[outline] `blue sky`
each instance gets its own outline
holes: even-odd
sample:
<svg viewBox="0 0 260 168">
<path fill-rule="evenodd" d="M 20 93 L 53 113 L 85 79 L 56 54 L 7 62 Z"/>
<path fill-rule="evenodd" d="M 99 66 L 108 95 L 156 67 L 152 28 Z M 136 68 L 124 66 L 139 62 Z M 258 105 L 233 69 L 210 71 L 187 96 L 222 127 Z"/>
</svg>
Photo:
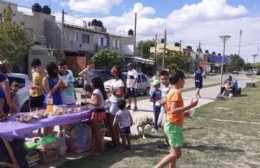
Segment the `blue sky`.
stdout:
<svg viewBox="0 0 260 168">
<path fill-rule="evenodd" d="M 101 20 L 106 28 L 111 33 L 126 35 L 127 30 L 134 28 L 134 13 L 138 12 L 137 33 L 137 40 L 153 39 L 156 32 L 159 38 L 163 38 L 164 29 L 167 29 L 167 43 L 172 44 L 181 40 L 184 47 L 189 45 L 196 49 L 200 41 L 203 49 L 211 52 L 222 53 L 223 45 L 218 37 L 221 35 L 232 35 L 231 39 L 227 42 L 226 51 L 227 54 L 237 54 L 239 43 L 239 32 L 242 28 L 241 45 L 240 54 L 246 62 L 253 62 L 252 54 L 258 54 L 258 47 L 260 44 L 260 0 L 110 0 L 108 1 L 100 0 L 15 0 L 9 0 L 23 7 L 29 7 L 36 2 L 42 6 L 50 4 L 57 21 L 60 21 L 61 17 L 60 13 L 62 9 L 70 13 L 64 17 L 66 22 L 74 24 L 82 25 L 83 20 L 90 21 L 94 18 Z M 31 10 L 20 7 L 22 11 L 27 12 Z"/>
</svg>

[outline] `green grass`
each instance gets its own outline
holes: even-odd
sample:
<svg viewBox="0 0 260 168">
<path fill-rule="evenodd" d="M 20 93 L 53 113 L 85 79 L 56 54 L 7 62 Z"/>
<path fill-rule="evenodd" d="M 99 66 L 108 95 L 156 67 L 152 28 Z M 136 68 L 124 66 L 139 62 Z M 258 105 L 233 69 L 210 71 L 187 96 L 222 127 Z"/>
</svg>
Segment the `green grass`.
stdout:
<svg viewBox="0 0 260 168">
<path fill-rule="evenodd" d="M 241 167 L 246 168 L 255 168 L 260 167 L 260 111 L 259 113 L 260 105 L 260 83 L 257 83 L 255 88 L 244 88 L 241 97 L 235 97 L 224 100 L 213 102 L 196 109 L 195 117 L 192 119 L 186 119 L 184 127 L 184 136 L 185 142 L 182 151 L 182 156 L 177 162 L 177 166 L 180 168 L 231 168 Z M 59 167 L 64 168 L 84 168 L 82 167 L 91 168 L 148 168 L 152 167 L 157 163 L 168 153 L 168 147 L 158 147 L 161 143 L 163 139 L 163 132 L 152 134 L 147 130 L 147 139 L 143 140 L 136 137 L 132 138 L 132 150 L 123 152 L 118 149 L 112 149 L 106 148 L 101 157 L 86 156 L 83 158 L 72 161 L 66 161 Z M 219 121 L 214 119 L 226 120 L 224 121 Z"/>
</svg>

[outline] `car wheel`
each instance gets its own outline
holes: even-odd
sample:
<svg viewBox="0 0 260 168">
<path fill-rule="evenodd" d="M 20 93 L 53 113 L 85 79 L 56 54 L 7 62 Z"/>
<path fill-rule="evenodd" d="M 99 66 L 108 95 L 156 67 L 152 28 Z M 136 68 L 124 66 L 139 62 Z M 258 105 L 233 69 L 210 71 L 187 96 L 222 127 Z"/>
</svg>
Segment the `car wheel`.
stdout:
<svg viewBox="0 0 260 168">
<path fill-rule="evenodd" d="M 145 90 L 144 95 L 149 95 L 150 91 L 150 88 L 149 87 Z"/>
<path fill-rule="evenodd" d="M 29 112 L 30 111 L 30 107 L 29 100 L 27 100 L 23 105 L 21 109 L 21 112 Z"/>
</svg>

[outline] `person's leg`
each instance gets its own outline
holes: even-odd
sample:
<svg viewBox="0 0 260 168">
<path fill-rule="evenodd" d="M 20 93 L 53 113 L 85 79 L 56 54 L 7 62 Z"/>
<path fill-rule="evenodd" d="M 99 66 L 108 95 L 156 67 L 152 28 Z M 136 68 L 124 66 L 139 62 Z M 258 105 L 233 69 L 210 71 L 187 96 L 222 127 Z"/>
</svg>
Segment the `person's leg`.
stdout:
<svg viewBox="0 0 260 168">
<path fill-rule="evenodd" d="M 126 134 L 127 146 L 126 148 L 129 149 L 131 149 L 131 142 L 129 134 Z"/>
<path fill-rule="evenodd" d="M 128 102 L 129 106 L 128 104 L 127 109 L 131 109 L 131 103 L 132 97 L 130 88 L 127 88 Z"/>
<path fill-rule="evenodd" d="M 110 114 L 106 115 L 108 116 L 107 120 L 108 118 L 107 122 L 108 126 L 107 124 L 108 128 L 111 138 L 112 142 L 116 141 L 115 140 L 115 130 L 113 125 L 114 115 Z"/>
<path fill-rule="evenodd" d="M 158 120 L 160 112 L 160 107 L 156 107 L 155 112 L 155 127 L 154 127 L 157 132 L 158 129 Z"/>
<path fill-rule="evenodd" d="M 114 134 L 115 138 L 115 142 L 116 144 L 115 143 L 116 146 L 119 145 L 120 140 L 120 136 L 119 131 L 120 133 L 120 129 L 117 123 L 114 127 L 115 132 L 114 130 L 115 136 Z"/>
<path fill-rule="evenodd" d="M 93 147 L 92 145 L 93 150 L 92 151 L 95 156 L 96 154 L 96 156 L 101 154 L 102 150 L 102 139 L 101 139 L 102 137 L 101 132 L 102 134 L 101 129 L 101 123 L 96 119 L 94 119 L 93 122 Z"/>
<path fill-rule="evenodd" d="M 126 148 L 126 138 L 125 134 L 123 134 L 121 136 L 122 142 L 122 146 L 125 150 Z"/>
<path fill-rule="evenodd" d="M 181 153 L 181 148 L 175 148 L 171 147 L 170 152 L 170 153 L 161 160 L 155 167 L 156 168 L 163 168 L 167 165 L 169 165 L 169 168 L 175 168 L 176 166 L 176 161 L 179 157 L 180 159 Z"/>
<path fill-rule="evenodd" d="M 132 89 L 132 95 L 134 103 L 134 109 L 132 110 L 137 111 L 138 110 L 137 105 L 137 98 L 136 100 L 137 93 L 137 89 Z"/>
</svg>

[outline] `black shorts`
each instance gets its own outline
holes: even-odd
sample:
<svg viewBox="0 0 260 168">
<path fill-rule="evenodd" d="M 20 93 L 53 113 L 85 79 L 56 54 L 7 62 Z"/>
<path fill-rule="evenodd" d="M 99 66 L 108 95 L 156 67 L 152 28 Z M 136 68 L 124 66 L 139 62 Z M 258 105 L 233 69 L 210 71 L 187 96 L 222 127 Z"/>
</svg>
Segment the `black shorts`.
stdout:
<svg viewBox="0 0 260 168">
<path fill-rule="evenodd" d="M 121 128 L 120 129 L 120 135 L 123 136 L 131 134 L 130 133 L 130 126 L 127 127 Z"/>
<path fill-rule="evenodd" d="M 195 82 L 195 87 L 201 89 L 202 87 L 202 83 L 200 82 Z"/>
<path fill-rule="evenodd" d="M 134 88 L 132 90 L 129 88 L 127 88 L 127 93 L 128 97 L 137 97 L 137 90 L 138 89 Z"/>
<path fill-rule="evenodd" d="M 30 108 L 43 108 L 44 99 L 44 95 L 40 95 L 42 96 L 34 97 L 30 96 Z"/>
</svg>

